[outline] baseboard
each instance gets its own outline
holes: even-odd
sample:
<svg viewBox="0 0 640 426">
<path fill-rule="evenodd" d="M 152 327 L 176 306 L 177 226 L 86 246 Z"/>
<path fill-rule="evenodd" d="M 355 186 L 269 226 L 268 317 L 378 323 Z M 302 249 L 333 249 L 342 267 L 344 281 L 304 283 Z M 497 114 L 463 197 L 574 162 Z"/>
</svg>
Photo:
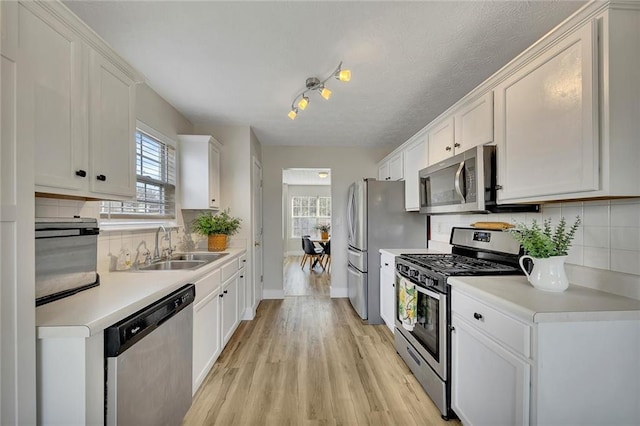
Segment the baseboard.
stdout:
<svg viewBox="0 0 640 426">
<path fill-rule="evenodd" d="M 284 299 L 284 292 L 285 291 L 281 290 L 263 289 L 263 299 Z"/>
<path fill-rule="evenodd" d="M 339 287 L 331 286 L 330 291 L 330 297 L 333 298 L 347 298 L 348 296 L 348 288 L 344 287 Z"/>
</svg>

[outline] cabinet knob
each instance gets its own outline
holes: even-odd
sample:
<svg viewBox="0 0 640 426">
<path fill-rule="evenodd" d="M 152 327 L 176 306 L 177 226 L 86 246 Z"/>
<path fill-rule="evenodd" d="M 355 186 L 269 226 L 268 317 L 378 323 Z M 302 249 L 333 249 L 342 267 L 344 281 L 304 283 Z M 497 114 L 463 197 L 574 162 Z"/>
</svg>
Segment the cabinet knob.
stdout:
<svg viewBox="0 0 640 426">
<path fill-rule="evenodd" d="M 385 264 L 385 266 L 389 266 L 389 264 L 385 262 L 384 266 Z"/>
<path fill-rule="evenodd" d="M 481 320 L 483 317 L 483 315 L 479 313 L 475 312 L 477 313 L 473 313 L 475 314 L 473 315 L 476 320 Z"/>
<path fill-rule="evenodd" d="M 240 275 L 240 278 L 244 278 L 244 275 Z"/>
<path fill-rule="evenodd" d="M 223 294 L 221 294 L 220 293 L 219 298 L 223 298 Z"/>
<path fill-rule="evenodd" d="M 461 146 L 460 143 L 454 143 L 454 147 L 457 148 L 459 148 Z"/>
<path fill-rule="evenodd" d="M 213 199 L 210 201 L 214 202 L 217 200 Z"/>
<path fill-rule="evenodd" d="M 503 188 L 503 186 L 501 185 L 496 185 L 495 188 L 497 190 L 502 190 Z"/>
<path fill-rule="evenodd" d="M 451 151 L 452 149 L 452 147 L 448 146 L 444 149 L 447 151 Z"/>
<path fill-rule="evenodd" d="M 106 176 L 101 174 L 96 176 L 96 179 L 100 181 L 106 181 Z"/>
<path fill-rule="evenodd" d="M 226 294 L 229 292 L 226 290 L 224 290 L 223 293 Z"/>
<path fill-rule="evenodd" d="M 87 173 L 85 170 L 79 169 L 81 170 L 77 170 L 75 173 L 76 176 L 83 177 L 83 178 L 86 177 Z"/>
</svg>

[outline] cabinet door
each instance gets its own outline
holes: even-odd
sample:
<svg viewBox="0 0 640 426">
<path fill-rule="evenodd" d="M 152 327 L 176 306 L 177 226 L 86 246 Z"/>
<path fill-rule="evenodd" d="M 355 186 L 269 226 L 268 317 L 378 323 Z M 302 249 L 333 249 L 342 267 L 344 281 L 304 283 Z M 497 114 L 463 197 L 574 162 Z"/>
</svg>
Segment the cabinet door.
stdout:
<svg viewBox="0 0 640 426">
<path fill-rule="evenodd" d="M 529 364 L 497 344 L 459 318 L 454 313 L 452 322 L 454 329 L 452 333 L 452 407 L 464 424 L 477 425 L 529 425 L 530 368 Z"/>
<path fill-rule="evenodd" d="M 401 153 L 398 153 L 389 160 L 389 179 L 393 181 L 402 180 L 404 176 L 403 157 Z"/>
<path fill-rule="evenodd" d="M 220 299 L 221 290 L 218 288 L 194 306 L 193 343 L 193 385 L 192 392 L 195 393 L 205 378 L 221 351 L 222 345 L 220 327 Z"/>
<path fill-rule="evenodd" d="M 96 52 L 92 50 L 90 68 L 90 106 L 91 110 L 90 131 L 90 153 L 91 165 L 90 188 L 93 192 L 124 197 L 134 197 L 136 192 L 135 141 L 135 83 L 123 73 L 114 65 Z"/>
<path fill-rule="evenodd" d="M 213 143 L 209 143 L 209 198 L 210 208 L 216 209 L 220 209 L 220 160 L 221 154 L 219 148 Z"/>
<path fill-rule="evenodd" d="M 571 34 L 510 77 L 495 89 L 496 101 L 496 140 L 499 150 L 499 183 L 503 189 L 498 193 L 499 201 L 514 201 L 560 194 L 592 191 L 599 188 L 597 41 L 595 22 L 590 22 Z"/>
<path fill-rule="evenodd" d="M 73 190 L 87 189 L 88 167 L 86 156 L 86 140 L 83 123 L 86 122 L 86 104 L 84 98 L 86 82 L 82 66 L 83 47 L 72 31 L 53 19 L 40 17 L 22 4 L 19 7 L 19 41 L 20 57 L 18 63 L 21 82 L 20 100 L 26 105 L 24 110 L 28 117 L 23 119 L 30 123 L 28 131 L 33 132 L 35 169 L 35 185 Z"/>
<path fill-rule="evenodd" d="M 470 102 L 460 107 L 456 112 L 454 116 L 455 130 L 455 139 L 454 150 L 456 154 L 464 151 L 479 145 L 485 144 L 493 141 L 494 134 L 493 129 L 494 122 L 493 111 L 494 107 L 493 102 L 493 92 L 489 92 L 480 98 Z"/>
<path fill-rule="evenodd" d="M 222 302 L 222 325 L 223 347 L 227 343 L 233 334 L 238 323 L 238 274 L 236 274 L 222 286 L 223 291 L 221 296 Z"/>
<path fill-rule="evenodd" d="M 434 164 L 452 156 L 454 147 L 454 117 L 451 116 L 437 125 L 428 132 L 428 158 L 430 164 Z"/>
<path fill-rule="evenodd" d="M 386 161 L 379 166 L 378 175 L 378 180 L 390 180 L 389 163 L 390 162 Z"/>
<path fill-rule="evenodd" d="M 394 330 L 395 306 L 395 274 L 394 270 L 395 266 L 395 257 L 384 253 L 381 254 L 380 271 L 380 315 L 389 329 L 393 332 Z"/>
<path fill-rule="evenodd" d="M 246 307 L 246 292 L 247 294 L 246 285 L 247 280 L 246 275 L 246 269 L 244 268 L 239 270 L 238 274 L 238 321 L 244 320 L 244 315 Z"/>
<path fill-rule="evenodd" d="M 424 137 L 408 146 L 403 152 L 405 174 L 404 172 L 405 190 L 405 209 L 408 211 L 419 211 L 419 171 L 428 166 L 428 150 L 426 138 Z"/>
</svg>

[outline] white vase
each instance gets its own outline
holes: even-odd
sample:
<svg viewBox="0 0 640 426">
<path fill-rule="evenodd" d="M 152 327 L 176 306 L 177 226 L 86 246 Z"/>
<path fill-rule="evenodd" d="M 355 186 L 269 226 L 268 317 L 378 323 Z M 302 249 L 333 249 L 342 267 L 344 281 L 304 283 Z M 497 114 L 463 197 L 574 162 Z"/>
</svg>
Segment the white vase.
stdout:
<svg viewBox="0 0 640 426">
<path fill-rule="evenodd" d="M 569 284 L 564 265 L 565 261 L 568 256 L 555 256 L 548 258 L 535 258 L 528 255 L 525 255 L 520 258 L 519 263 L 529 282 L 533 287 L 542 290 L 552 292 L 561 292 L 566 290 Z M 530 274 L 524 266 L 523 260 L 529 258 L 533 264 L 533 268 Z"/>
</svg>

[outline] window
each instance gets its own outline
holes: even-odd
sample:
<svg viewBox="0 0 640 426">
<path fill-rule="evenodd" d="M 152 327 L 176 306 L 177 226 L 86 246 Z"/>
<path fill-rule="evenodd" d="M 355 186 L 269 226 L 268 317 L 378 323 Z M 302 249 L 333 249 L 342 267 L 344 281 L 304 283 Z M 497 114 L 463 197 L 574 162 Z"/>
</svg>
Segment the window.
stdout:
<svg viewBox="0 0 640 426">
<path fill-rule="evenodd" d="M 151 135 L 151 128 L 148 132 L 137 129 L 136 134 L 136 201 L 105 201 L 101 202 L 100 214 L 102 218 L 111 218 L 158 219 L 162 218 L 171 219 L 175 218 L 176 153 L 174 147 Z"/>
<path fill-rule="evenodd" d="M 314 235 L 319 232 L 315 229 L 317 225 L 325 224 L 329 225 L 331 222 L 331 197 L 299 196 L 291 196 L 292 220 L 292 237 L 300 237 L 303 235 Z"/>
</svg>

